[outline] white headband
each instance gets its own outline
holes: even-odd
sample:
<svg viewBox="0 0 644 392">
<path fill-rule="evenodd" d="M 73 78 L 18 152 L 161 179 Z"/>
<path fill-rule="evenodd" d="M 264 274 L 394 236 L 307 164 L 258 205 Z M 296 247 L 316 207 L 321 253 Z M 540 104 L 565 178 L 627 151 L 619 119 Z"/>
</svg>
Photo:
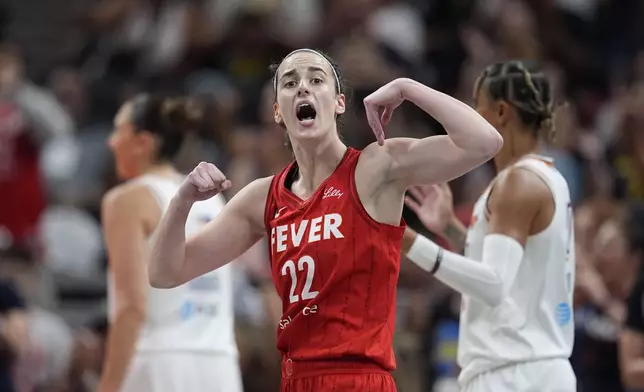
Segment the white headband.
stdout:
<svg viewBox="0 0 644 392">
<path fill-rule="evenodd" d="M 327 58 L 319 52 L 315 50 L 306 48 L 300 48 L 302 49 L 297 49 L 291 52 L 283 58 L 282 62 L 287 58 L 296 53 L 301 52 L 307 52 L 315 54 L 323 58 L 329 65 L 331 69 L 333 74 L 337 92 L 338 94 L 342 93 L 339 79 L 337 74 L 335 68 Z M 277 82 L 279 66 L 275 73 L 273 80 L 273 86 L 275 91 L 277 92 Z"/>
</svg>

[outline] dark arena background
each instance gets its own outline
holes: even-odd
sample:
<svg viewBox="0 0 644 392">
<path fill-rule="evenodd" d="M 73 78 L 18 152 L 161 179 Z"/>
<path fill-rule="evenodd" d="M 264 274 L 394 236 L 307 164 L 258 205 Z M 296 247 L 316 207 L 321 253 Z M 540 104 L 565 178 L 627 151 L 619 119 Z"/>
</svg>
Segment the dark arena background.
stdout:
<svg viewBox="0 0 644 392">
<path fill-rule="evenodd" d="M 471 104 L 474 81 L 487 64 L 510 59 L 537 61 L 554 82 L 558 104 L 555 141 L 543 147 L 569 183 L 574 208 L 578 263 L 575 291 L 575 347 L 571 358 L 581 392 L 617 392 L 644 389 L 644 376 L 631 374 L 627 363 L 620 364 L 619 340 L 626 331 L 644 339 L 644 325 L 639 265 L 644 257 L 644 177 L 644 2 L 637 0 L 1 0 L 0 5 L 0 392 L 97 392 L 109 328 L 106 305 L 109 270 L 101 226 L 101 198 L 118 181 L 107 140 L 112 130 L 114 116 L 121 104 L 140 91 L 189 96 L 200 102 L 204 115 L 199 131 L 186 139 L 175 165 L 186 174 L 202 160 L 216 164 L 232 182 L 227 200 L 252 180 L 278 172 L 291 158 L 282 127 L 274 122 L 270 65 L 297 47 L 319 48 L 336 60 L 351 90 L 340 130 L 345 143 L 359 149 L 374 141 L 362 104 L 363 98 L 392 79 L 407 76 Z M 397 302 L 397 322 L 394 346 L 398 367 L 394 374 L 399 392 L 449 392 L 458 390 L 456 357 L 460 296 L 402 257 Z M 280 377 L 280 356 L 274 345 L 282 307 L 271 280 L 266 243 L 261 242 L 234 262 L 235 326 L 245 392 L 278 391 Z M 488 163 L 451 183 L 457 216 L 467 225 L 474 203 L 495 173 Z M 421 137 L 445 132 L 429 117 L 408 103 L 399 108 L 387 128 L 387 136 Z M 403 211 L 408 225 L 428 235 L 412 212 Z M 185 313 L 217 310 L 190 308 Z"/>
</svg>

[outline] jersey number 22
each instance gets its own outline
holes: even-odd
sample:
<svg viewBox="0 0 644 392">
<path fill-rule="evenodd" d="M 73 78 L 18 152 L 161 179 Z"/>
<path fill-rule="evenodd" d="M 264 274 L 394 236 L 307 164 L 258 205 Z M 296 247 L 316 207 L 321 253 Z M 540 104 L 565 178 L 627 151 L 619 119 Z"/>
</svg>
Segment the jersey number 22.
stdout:
<svg viewBox="0 0 644 392">
<path fill-rule="evenodd" d="M 298 260 L 297 264 L 291 260 L 287 260 L 283 265 L 281 271 L 282 276 L 290 275 L 291 279 L 291 283 L 289 295 L 289 302 L 292 303 L 298 302 L 300 299 L 305 300 L 309 300 L 314 298 L 318 295 L 319 291 L 311 291 L 311 288 L 315 272 L 315 263 L 312 257 L 304 255 Z M 306 278 L 305 283 L 300 295 L 295 293 L 298 279 L 296 272 L 299 271 L 306 271 Z"/>
</svg>

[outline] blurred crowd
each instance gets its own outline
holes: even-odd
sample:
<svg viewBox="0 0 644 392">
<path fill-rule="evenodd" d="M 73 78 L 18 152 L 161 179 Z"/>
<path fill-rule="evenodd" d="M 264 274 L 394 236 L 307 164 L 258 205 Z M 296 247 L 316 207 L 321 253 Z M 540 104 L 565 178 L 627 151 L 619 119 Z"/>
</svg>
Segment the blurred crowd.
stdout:
<svg viewBox="0 0 644 392">
<path fill-rule="evenodd" d="M 108 327 L 105 317 L 106 258 L 100 230 L 100 197 L 117 182 L 106 141 L 118 106 L 138 91 L 194 96 L 202 103 L 205 113 L 200 131 L 185 143 L 176 164 L 187 172 L 202 160 L 216 163 L 234 184 L 227 198 L 254 179 L 275 173 L 291 159 L 283 130 L 273 122 L 269 66 L 297 47 L 321 48 L 337 61 L 351 87 L 349 110 L 340 129 L 347 144 L 360 149 L 374 140 L 362 110 L 362 98 L 395 77 L 407 76 L 470 103 L 473 83 L 486 64 L 507 59 L 537 60 L 555 82 L 558 100 L 556 142 L 543 147 L 569 182 L 574 204 L 577 242 L 576 341 L 572 359 L 582 391 L 625 392 L 620 376 L 617 342 L 626 311 L 625 301 L 639 273 L 644 245 L 644 217 L 632 220 L 632 204 L 644 198 L 644 2 L 637 0 L 29 0 L 3 0 L 0 6 L 0 366 L 10 362 L 11 373 L 0 373 L 0 391 L 12 381 L 18 392 L 92 392 L 100 373 L 104 338 Z M 398 322 L 395 342 L 398 364 L 395 376 L 400 392 L 454 392 L 458 368 L 455 362 L 460 297 L 403 259 L 398 296 Z M 259 243 L 236 262 L 236 323 L 246 392 L 277 390 L 280 363 L 274 340 L 281 307 L 270 281 L 265 244 Z M 451 183 L 459 215 L 466 224 L 473 204 L 494 174 L 490 163 Z M 395 113 L 387 135 L 419 137 L 444 132 L 438 123 L 406 103 Z M 407 224 L 422 231 L 416 218 L 405 210 Z"/>
</svg>

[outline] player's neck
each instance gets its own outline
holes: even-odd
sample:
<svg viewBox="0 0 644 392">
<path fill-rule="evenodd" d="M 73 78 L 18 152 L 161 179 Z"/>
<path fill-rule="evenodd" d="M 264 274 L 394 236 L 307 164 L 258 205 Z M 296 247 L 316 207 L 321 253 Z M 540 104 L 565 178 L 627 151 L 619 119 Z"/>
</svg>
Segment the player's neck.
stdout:
<svg viewBox="0 0 644 392">
<path fill-rule="evenodd" d="M 537 140 L 527 132 L 515 132 L 505 137 L 503 148 L 494 159 L 494 163 L 498 173 L 501 171 L 520 160 L 527 155 L 539 153 L 539 145 Z"/>
<path fill-rule="evenodd" d="M 159 163 L 155 163 L 144 166 L 141 171 L 141 175 L 151 175 L 163 177 L 171 177 L 175 176 L 179 173 L 173 166 L 173 165 L 167 162 L 161 162 Z"/>
<path fill-rule="evenodd" d="M 293 143 L 293 150 L 299 171 L 299 177 L 297 180 L 305 190 L 312 193 L 318 188 L 321 183 L 333 173 L 344 156 L 347 148 L 339 138 L 337 134 L 332 134 L 331 137 L 305 144 Z"/>
</svg>

